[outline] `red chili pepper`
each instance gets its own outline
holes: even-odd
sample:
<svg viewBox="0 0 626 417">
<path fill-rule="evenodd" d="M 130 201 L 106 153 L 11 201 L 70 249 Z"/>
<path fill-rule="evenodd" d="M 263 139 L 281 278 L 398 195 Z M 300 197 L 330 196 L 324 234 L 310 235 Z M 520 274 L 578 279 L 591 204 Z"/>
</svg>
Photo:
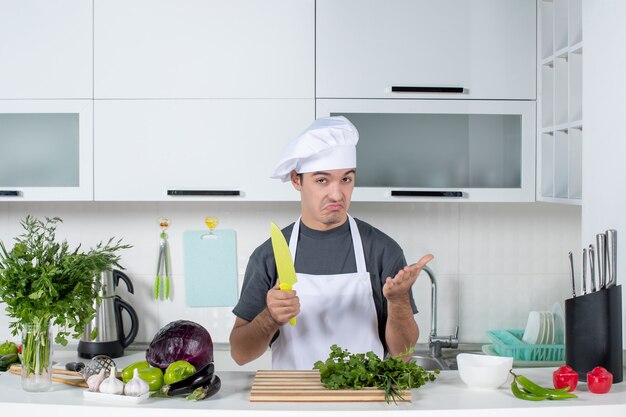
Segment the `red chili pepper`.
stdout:
<svg viewBox="0 0 626 417">
<path fill-rule="evenodd" d="M 566 365 L 559 368 L 553 372 L 553 383 L 555 388 L 558 389 L 569 387 L 568 392 L 574 391 L 577 385 L 578 381 L 578 373 L 568 365 Z"/>
<path fill-rule="evenodd" d="M 613 375 L 603 367 L 598 366 L 592 370 L 587 373 L 587 384 L 589 389 L 592 393 L 601 394 L 606 393 L 610 391 L 613 380 Z"/>
</svg>

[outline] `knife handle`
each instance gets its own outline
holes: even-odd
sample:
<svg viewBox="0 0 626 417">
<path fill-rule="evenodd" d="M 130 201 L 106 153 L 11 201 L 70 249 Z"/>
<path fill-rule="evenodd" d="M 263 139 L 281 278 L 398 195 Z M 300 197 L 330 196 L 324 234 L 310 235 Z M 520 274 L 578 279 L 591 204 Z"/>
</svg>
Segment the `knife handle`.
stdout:
<svg viewBox="0 0 626 417">
<path fill-rule="evenodd" d="M 279 286 L 280 290 L 292 290 L 292 285 L 290 284 L 284 283 L 280 283 Z M 295 326 L 296 324 L 296 317 L 292 317 L 289 321 L 289 322 L 291 326 Z"/>
</svg>

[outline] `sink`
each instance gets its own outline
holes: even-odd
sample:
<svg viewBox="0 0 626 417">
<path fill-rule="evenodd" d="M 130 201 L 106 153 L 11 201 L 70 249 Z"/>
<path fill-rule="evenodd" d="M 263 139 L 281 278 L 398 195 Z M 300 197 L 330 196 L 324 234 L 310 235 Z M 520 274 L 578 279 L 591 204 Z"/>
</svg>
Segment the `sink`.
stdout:
<svg viewBox="0 0 626 417">
<path fill-rule="evenodd" d="M 424 355 L 426 356 L 412 356 L 410 360 L 411 361 L 424 368 L 424 370 L 431 371 L 436 369 L 443 370 L 457 370 L 457 364 L 456 357 L 446 358 L 437 358 Z"/>
<path fill-rule="evenodd" d="M 428 356 L 412 356 L 409 362 L 413 362 L 420 366 L 425 370 L 430 371 L 437 369 L 441 370 L 448 369 L 443 362 L 436 358 Z"/>
<path fill-rule="evenodd" d="M 431 371 L 435 369 L 444 370 L 458 370 L 457 361 L 456 356 L 461 353 L 467 353 L 482 354 L 482 352 L 474 349 L 451 349 L 447 350 L 444 350 L 444 354 L 440 357 L 432 357 L 428 351 L 422 352 L 415 352 L 410 361 L 424 368 L 424 370 Z"/>
</svg>

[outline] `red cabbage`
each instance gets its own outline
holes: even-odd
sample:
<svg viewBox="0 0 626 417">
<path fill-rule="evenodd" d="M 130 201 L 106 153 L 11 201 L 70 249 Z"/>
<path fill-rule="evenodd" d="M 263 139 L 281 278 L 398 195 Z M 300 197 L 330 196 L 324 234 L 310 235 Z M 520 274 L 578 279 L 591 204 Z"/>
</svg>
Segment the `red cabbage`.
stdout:
<svg viewBox="0 0 626 417">
<path fill-rule="evenodd" d="M 187 361 L 199 369 L 213 360 L 213 347 L 212 340 L 208 331 L 202 326 L 194 322 L 186 320 L 179 320 L 170 323 L 159 330 L 151 342 L 146 352 L 146 360 L 151 365 L 165 370 L 170 363 L 180 360 Z"/>
</svg>

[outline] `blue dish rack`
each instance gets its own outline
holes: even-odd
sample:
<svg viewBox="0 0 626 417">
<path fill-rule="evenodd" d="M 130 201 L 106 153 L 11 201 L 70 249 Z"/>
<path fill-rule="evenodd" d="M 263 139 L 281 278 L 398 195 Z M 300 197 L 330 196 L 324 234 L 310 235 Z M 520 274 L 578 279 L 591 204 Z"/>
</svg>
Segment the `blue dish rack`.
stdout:
<svg viewBox="0 0 626 417">
<path fill-rule="evenodd" d="M 565 361 L 565 344 L 530 344 L 526 343 L 522 340 L 524 332 L 523 330 L 488 330 L 487 335 L 492 342 L 493 350 L 500 356 L 512 357 L 516 360 L 521 361 Z"/>
</svg>

